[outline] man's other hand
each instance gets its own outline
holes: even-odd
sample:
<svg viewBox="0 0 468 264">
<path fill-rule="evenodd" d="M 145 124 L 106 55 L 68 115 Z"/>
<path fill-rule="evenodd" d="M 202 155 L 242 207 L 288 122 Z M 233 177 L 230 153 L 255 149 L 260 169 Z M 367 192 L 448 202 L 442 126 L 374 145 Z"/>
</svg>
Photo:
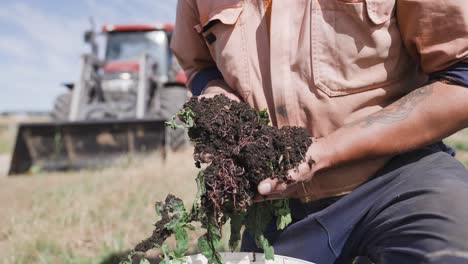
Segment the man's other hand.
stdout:
<svg viewBox="0 0 468 264">
<path fill-rule="evenodd" d="M 292 182 L 288 183 L 281 182 L 276 179 L 270 178 L 263 180 L 258 186 L 259 196 L 255 198 L 255 201 L 270 200 L 286 198 L 299 198 L 305 193 L 305 186 L 312 178 L 317 170 L 314 159 L 316 159 L 316 155 L 319 145 L 317 144 L 318 140 L 314 139 L 313 142 L 306 153 L 304 161 L 299 164 L 295 169 L 290 170 L 288 174 Z"/>
</svg>

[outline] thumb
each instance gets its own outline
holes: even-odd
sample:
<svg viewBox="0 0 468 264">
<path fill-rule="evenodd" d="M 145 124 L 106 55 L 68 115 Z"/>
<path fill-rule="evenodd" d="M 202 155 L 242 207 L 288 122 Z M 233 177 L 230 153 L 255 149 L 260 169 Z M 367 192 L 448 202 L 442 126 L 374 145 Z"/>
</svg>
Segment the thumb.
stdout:
<svg viewBox="0 0 468 264">
<path fill-rule="evenodd" d="M 277 179 L 273 179 L 269 178 L 270 179 L 266 179 L 259 183 L 258 188 L 258 190 L 259 194 L 264 195 L 268 195 L 280 192 L 286 190 L 287 186 L 287 184 L 282 182 L 280 183 Z"/>
</svg>

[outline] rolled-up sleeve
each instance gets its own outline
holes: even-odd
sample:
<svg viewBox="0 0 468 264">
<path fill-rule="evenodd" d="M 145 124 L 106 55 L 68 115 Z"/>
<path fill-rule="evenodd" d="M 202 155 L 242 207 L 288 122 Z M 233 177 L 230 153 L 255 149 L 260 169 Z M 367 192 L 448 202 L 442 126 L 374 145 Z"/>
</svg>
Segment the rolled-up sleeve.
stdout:
<svg viewBox="0 0 468 264">
<path fill-rule="evenodd" d="M 199 18 L 197 10 L 186 0 L 179 0 L 177 4 L 177 13 L 175 26 L 171 42 L 171 49 L 178 60 L 181 66 L 184 70 L 187 77 L 188 84 L 190 84 L 194 76 L 202 69 L 216 67 L 216 65 L 211 56 L 211 55 L 202 38 L 194 29 L 195 26 L 199 24 Z"/>
<path fill-rule="evenodd" d="M 443 70 L 461 61 L 468 61 L 468 0 L 397 0 L 397 19 L 403 41 L 408 51 L 414 58 L 418 60 L 424 72 L 428 74 Z"/>
<path fill-rule="evenodd" d="M 190 1 L 184 0 L 179 0 L 177 4 L 177 16 L 171 43 L 171 49 L 178 60 L 181 66 L 184 70 L 187 77 L 187 86 L 193 95 L 200 95 L 209 83 L 216 83 L 217 88 L 223 92 L 231 92 L 219 71 L 202 36 L 195 31 L 195 26 L 199 26 L 199 15 L 197 10 Z M 216 80 L 216 82 L 211 82 Z"/>
</svg>

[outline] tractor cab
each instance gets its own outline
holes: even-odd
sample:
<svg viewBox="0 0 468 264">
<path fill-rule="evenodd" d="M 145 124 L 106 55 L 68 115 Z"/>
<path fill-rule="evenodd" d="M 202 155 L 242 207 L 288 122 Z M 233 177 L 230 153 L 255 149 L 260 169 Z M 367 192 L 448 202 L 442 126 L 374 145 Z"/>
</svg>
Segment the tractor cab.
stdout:
<svg viewBox="0 0 468 264">
<path fill-rule="evenodd" d="M 146 108 L 151 106 L 157 86 L 157 85 L 166 83 L 173 79 L 174 75 L 171 70 L 175 64 L 169 45 L 170 35 L 172 31 L 172 25 L 168 24 L 109 24 L 102 27 L 102 32 L 105 37 L 105 44 L 104 57 L 101 62 L 102 67 L 100 71 L 100 87 L 95 91 L 99 91 L 102 95 L 97 94 L 97 99 L 101 98 L 105 101 L 112 103 L 114 108 L 121 108 L 117 111 L 111 111 L 114 113 L 131 113 L 132 116 L 134 112 L 139 110 L 133 107 L 138 104 L 139 85 L 143 84 L 139 79 L 148 79 L 144 82 L 147 86 L 144 97 Z M 146 110 L 141 110 L 141 118 Z M 143 73 L 147 77 L 141 76 Z"/>
<path fill-rule="evenodd" d="M 54 116 L 63 116 L 70 121 L 85 120 L 121 119 L 142 118 L 161 116 L 161 96 L 167 101 L 165 93 L 173 93 L 164 88 L 170 87 L 181 92 L 185 83 L 185 75 L 176 61 L 169 47 L 173 26 L 169 24 L 154 23 L 156 24 L 107 24 L 102 27 L 102 33 L 104 37 L 104 58 L 99 58 L 98 53 L 98 43 L 96 39 L 97 34 L 93 31 L 85 31 L 84 39 L 91 47 L 91 53 L 84 56 L 82 63 L 81 78 L 70 96 L 69 108 L 53 112 Z"/>
<path fill-rule="evenodd" d="M 141 56 L 147 54 L 152 61 L 155 74 L 160 80 L 164 82 L 168 81 L 173 62 L 169 45 L 169 41 L 172 30 L 172 25 L 168 24 L 110 24 L 103 26 L 102 31 L 106 36 L 106 40 L 104 62 L 104 79 L 128 79 L 137 78 Z"/>
</svg>

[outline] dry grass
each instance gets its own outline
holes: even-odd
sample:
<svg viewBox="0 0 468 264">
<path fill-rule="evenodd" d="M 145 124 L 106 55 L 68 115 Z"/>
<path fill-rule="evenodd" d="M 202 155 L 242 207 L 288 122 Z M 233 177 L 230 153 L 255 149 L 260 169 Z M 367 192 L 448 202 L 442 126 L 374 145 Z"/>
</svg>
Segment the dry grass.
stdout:
<svg viewBox="0 0 468 264">
<path fill-rule="evenodd" d="M 163 199 L 169 192 L 189 202 L 194 199 L 196 171 L 189 151 L 182 153 L 170 155 L 165 163 L 157 154 L 132 163 L 129 167 L 124 165 L 101 171 L 86 171 L 70 173 L 55 173 L 47 175 L 24 176 L 9 178 L 0 178 L 0 258 L 6 263 L 104 263 L 114 254 L 123 253 L 151 233 L 156 218 L 153 205 L 155 201 Z"/>
<path fill-rule="evenodd" d="M 118 166 L 106 170 L 42 174 L 32 176 L 0 177 L 0 263 L 118 263 L 118 256 L 126 256 L 127 251 L 152 232 L 153 224 L 156 219 L 153 206 L 154 202 L 163 199 L 170 192 L 190 203 L 194 197 L 196 172 L 191 155 L 191 150 L 181 153 L 169 155 L 165 162 L 156 154 L 127 163 L 123 162 Z M 458 149 L 458 158 L 468 166 L 468 130 L 464 130 L 448 138 L 446 142 Z M 11 121 L 0 119 L 0 155 L 4 151 L 9 152 L 14 131 Z M 6 147 L 2 147 L 3 142 L 7 142 Z"/>
<path fill-rule="evenodd" d="M 456 149 L 457 152 L 456 157 L 459 160 L 468 168 L 468 128 L 467 128 L 451 136 L 444 140 L 445 143 L 450 146 Z"/>
</svg>

